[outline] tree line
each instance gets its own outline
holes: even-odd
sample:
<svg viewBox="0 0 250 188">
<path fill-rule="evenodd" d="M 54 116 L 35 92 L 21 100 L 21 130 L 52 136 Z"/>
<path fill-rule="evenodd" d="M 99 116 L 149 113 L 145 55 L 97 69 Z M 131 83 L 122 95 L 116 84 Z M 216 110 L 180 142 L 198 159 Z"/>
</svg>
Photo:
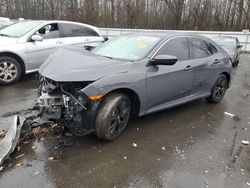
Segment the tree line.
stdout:
<svg viewBox="0 0 250 188">
<path fill-rule="evenodd" d="M 21 17 L 27 19 L 71 20 L 85 23 L 95 25 L 99 27 L 128 28 L 153 29 L 174 29 L 197 30 L 222 30 L 237 31 L 250 28 L 250 0 L 0 0 L 0 17 L 8 17 L 14 19 Z"/>
</svg>

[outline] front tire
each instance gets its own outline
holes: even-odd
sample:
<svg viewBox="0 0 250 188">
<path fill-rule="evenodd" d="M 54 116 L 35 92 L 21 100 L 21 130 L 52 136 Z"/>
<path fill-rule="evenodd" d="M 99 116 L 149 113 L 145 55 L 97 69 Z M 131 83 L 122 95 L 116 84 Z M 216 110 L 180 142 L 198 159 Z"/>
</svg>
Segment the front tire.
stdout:
<svg viewBox="0 0 250 188">
<path fill-rule="evenodd" d="M 216 81 L 212 89 L 211 94 L 209 98 L 207 98 L 208 101 L 214 103 L 219 103 L 223 98 L 225 94 L 228 87 L 228 82 L 227 77 L 223 74 L 221 74 Z"/>
<path fill-rule="evenodd" d="M 9 57 L 0 57 L 0 85 L 6 85 L 11 84 L 16 82 L 20 79 L 21 75 L 21 67 L 19 63 L 18 63 L 16 59 Z"/>
<path fill-rule="evenodd" d="M 97 137 L 101 139 L 110 141 L 115 139 L 123 132 L 126 127 L 129 120 L 130 115 L 131 111 L 131 104 L 130 100 L 127 95 L 116 93 L 108 96 L 103 100 L 99 110 L 98 111 L 96 121 L 96 133 Z"/>
</svg>

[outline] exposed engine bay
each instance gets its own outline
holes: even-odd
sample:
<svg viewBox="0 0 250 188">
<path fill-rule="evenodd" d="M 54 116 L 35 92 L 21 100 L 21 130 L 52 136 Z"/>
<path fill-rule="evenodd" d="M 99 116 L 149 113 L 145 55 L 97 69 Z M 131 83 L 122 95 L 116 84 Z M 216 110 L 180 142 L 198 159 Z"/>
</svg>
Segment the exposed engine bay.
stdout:
<svg viewBox="0 0 250 188">
<path fill-rule="evenodd" d="M 39 97 L 37 101 L 37 106 L 40 110 L 40 117 L 50 120 L 52 120 L 61 125 L 69 128 L 74 134 L 78 136 L 82 136 L 90 133 L 95 131 L 95 115 L 100 102 L 96 101 L 91 101 L 81 90 L 92 82 L 56 82 L 52 80 L 45 77 L 41 77 L 39 86 L 38 91 Z"/>
</svg>

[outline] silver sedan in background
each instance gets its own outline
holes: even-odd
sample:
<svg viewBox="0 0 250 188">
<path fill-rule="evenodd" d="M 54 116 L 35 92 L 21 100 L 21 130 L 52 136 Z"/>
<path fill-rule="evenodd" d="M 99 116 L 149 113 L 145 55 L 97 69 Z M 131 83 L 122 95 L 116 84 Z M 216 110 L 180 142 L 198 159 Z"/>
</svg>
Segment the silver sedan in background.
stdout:
<svg viewBox="0 0 250 188">
<path fill-rule="evenodd" d="M 93 26 L 88 25 L 79 23 L 64 21 L 26 21 L 11 25 L 1 30 L 0 31 L 0 85 L 4 85 L 13 83 L 19 80 L 21 75 L 37 71 L 39 68 L 48 57 L 52 53 L 59 47 L 65 45 L 72 45 L 84 48 L 87 46 L 90 47 L 94 47 L 98 45 L 104 41 L 104 39 L 99 31 L 99 29 Z"/>
<path fill-rule="evenodd" d="M 242 46 L 243 47 L 240 43 L 237 37 L 225 36 L 217 36 L 212 38 L 212 40 L 216 42 L 218 44 L 229 54 L 233 64 L 233 66 L 237 66 L 238 65 L 241 51 Z"/>
</svg>

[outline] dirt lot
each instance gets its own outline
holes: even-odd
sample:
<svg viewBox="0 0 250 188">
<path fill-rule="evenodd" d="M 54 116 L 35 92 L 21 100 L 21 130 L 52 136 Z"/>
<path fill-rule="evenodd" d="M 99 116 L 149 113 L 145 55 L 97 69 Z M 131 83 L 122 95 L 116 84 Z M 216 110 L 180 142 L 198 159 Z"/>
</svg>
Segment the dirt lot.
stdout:
<svg viewBox="0 0 250 188">
<path fill-rule="evenodd" d="M 78 138 L 73 136 L 64 138 L 57 138 L 53 135 L 48 135 L 41 141 L 37 141 L 24 147 L 13 155 L 9 166 L 0 173 L 0 188 L 23 187 L 27 188 L 58 187 L 99 187 L 135 187 L 198 188 L 206 187 L 219 188 L 239 188 L 250 187 L 250 146 L 241 145 L 241 140 L 250 140 L 250 55 L 242 55 L 239 67 L 234 70 L 232 85 L 221 104 L 209 104 L 204 100 L 198 100 L 182 106 L 167 110 L 140 118 L 132 119 L 123 135 L 117 140 L 113 142 L 104 142 L 97 139 L 94 135 Z M 16 112 L 31 107 L 36 97 L 36 84 L 35 75 L 29 75 L 15 85 L 0 88 L 0 129 L 7 129 L 13 118 L 11 115 Z M 53 147 L 63 140 L 74 144 L 70 147 L 57 151 Z M 228 112 L 238 115 L 241 120 L 237 121 L 223 113 Z M 36 146 L 35 150 L 30 149 L 32 145 Z M 133 147 L 133 143 L 137 143 L 137 147 Z M 47 159 L 54 156 L 54 160 Z M 20 163 L 20 167 L 15 166 Z M 18 159 L 14 158 L 21 155 Z"/>
</svg>

